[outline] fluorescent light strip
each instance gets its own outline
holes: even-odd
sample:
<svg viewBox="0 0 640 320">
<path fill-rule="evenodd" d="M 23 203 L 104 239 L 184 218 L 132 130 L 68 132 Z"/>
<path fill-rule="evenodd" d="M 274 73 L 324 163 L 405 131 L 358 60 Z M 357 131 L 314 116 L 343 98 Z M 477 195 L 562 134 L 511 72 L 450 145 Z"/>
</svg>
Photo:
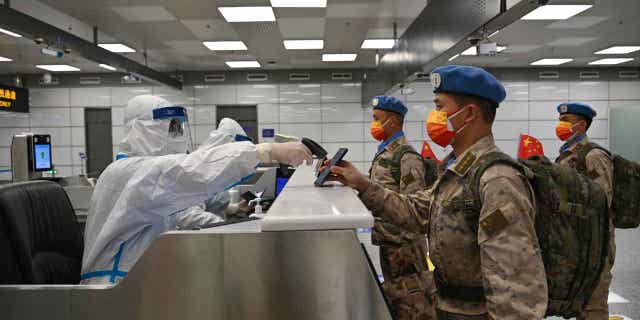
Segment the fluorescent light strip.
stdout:
<svg viewBox="0 0 640 320">
<path fill-rule="evenodd" d="M 294 7 L 301 8 L 326 8 L 327 4 L 327 0 L 271 0 L 271 7 L 285 7 L 290 8 Z"/>
<path fill-rule="evenodd" d="M 21 35 L 8 30 L 0 28 L 0 33 L 4 33 L 4 34 L 17 38 L 19 38 L 23 36 Z"/>
<path fill-rule="evenodd" d="M 8 62 L 13 61 L 12 59 L 0 56 L 0 62 Z"/>
<path fill-rule="evenodd" d="M 449 62 L 454 60 L 460 56 L 460 54 L 457 54 L 448 59 Z"/>
<path fill-rule="evenodd" d="M 324 47 L 324 40 L 284 40 L 284 45 L 287 50 L 295 50 L 316 49 L 323 49 Z"/>
<path fill-rule="evenodd" d="M 276 20 L 272 7 L 264 6 L 260 7 L 219 7 L 218 9 L 223 16 L 227 22 L 272 22 Z"/>
<path fill-rule="evenodd" d="M 244 51 L 248 50 L 245 44 L 241 41 L 206 41 L 201 43 L 209 49 L 209 50 L 214 51 Z"/>
<path fill-rule="evenodd" d="M 68 65 L 36 65 L 37 68 L 53 72 L 73 72 L 80 71 L 80 69 L 79 68 Z"/>
<path fill-rule="evenodd" d="M 473 46 L 475 47 L 471 47 L 461 53 L 461 55 L 466 56 L 476 56 L 477 54 L 477 47 Z M 498 46 L 496 47 L 497 53 L 499 53 L 507 49 L 507 47 L 505 46 Z"/>
<path fill-rule="evenodd" d="M 496 31 L 489 35 L 488 38 L 491 38 L 498 34 L 500 31 L 501 30 L 496 30 Z"/>
<path fill-rule="evenodd" d="M 115 67 L 105 64 L 99 64 L 99 67 L 112 71 L 116 71 L 117 69 Z"/>
<path fill-rule="evenodd" d="M 634 60 L 634 58 L 605 58 L 607 59 L 602 59 L 590 62 L 589 65 L 615 65 L 624 63 L 629 62 Z"/>
<path fill-rule="evenodd" d="M 606 49 L 599 51 L 595 52 L 595 54 L 627 54 L 635 52 L 640 50 L 640 46 L 613 46 Z"/>
<path fill-rule="evenodd" d="M 523 20 L 565 20 L 570 18 L 591 8 L 593 5 L 546 5 L 539 7 L 521 18 Z"/>
<path fill-rule="evenodd" d="M 136 52 L 135 49 L 120 43 L 114 43 L 110 44 L 104 43 L 106 44 L 98 44 L 98 46 L 111 52 L 118 53 L 131 53 Z"/>
<path fill-rule="evenodd" d="M 548 59 L 542 59 L 532 62 L 531 65 L 538 65 L 542 66 L 549 65 L 555 66 L 553 65 L 559 65 L 567 63 L 572 61 L 575 59 L 569 58 L 552 58 Z"/>
<path fill-rule="evenodd" d="M 362 44 L 361 48 L 364 49 L 389 49 L 393 48 L 395 44 L 395 40 L 391 39 L 366 39 Z"/>
<path fill-rule="evenodd" d="M 261 66 L 258 61 L 229 61 L 225 62 L 230 68 L 260 68 Z"/>
<path fill-rule="evenodd" d="M 323 62 L 352 62 L 356 60 L 357 56 L 357 54 L 323 54 L 322 59 Z"/>
</svg>

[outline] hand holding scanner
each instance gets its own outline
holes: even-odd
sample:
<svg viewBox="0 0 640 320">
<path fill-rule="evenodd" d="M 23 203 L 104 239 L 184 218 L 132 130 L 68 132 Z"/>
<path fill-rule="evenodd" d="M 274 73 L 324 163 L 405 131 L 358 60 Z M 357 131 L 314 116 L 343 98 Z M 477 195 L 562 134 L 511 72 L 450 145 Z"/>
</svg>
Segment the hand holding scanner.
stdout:
<svg viewBox="0 0 640 320">
<path fill-rule="evenodd" d="M 331 167 L 335 165 L 344 158 L 345 155 L 347 154 L 348 150 L 347 148 L 340 148 L 331 160 L 328 166 L 320 174 L 317 178 L 314 184 L 317 187 L 322 187 L 327 178 L 331 173 Z"/>
</svg>

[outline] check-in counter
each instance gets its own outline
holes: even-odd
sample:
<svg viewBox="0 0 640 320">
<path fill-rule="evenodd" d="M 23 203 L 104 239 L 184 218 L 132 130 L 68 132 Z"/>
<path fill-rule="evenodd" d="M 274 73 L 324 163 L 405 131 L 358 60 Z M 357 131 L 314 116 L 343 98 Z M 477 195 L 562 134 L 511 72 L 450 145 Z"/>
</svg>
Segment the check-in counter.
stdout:
<svg viewBox="0 0 640 320">
<path fill-rule="evenodd" d="M 194 231 L 178 231 L 165 233 L 151 245 L 125 278 L 116 285 L 0 286 L 0 315 L 4 319 L 139 319 L 392 319 L 376 280 L 376 276 L 356 235 L 355 228 L 372 228 L 373 218 L 351 189 L 340 186 L 313 188 L 314 173 L 311 167 L 300 167 L 272 206 L 264 219 Z"/>
</svg>

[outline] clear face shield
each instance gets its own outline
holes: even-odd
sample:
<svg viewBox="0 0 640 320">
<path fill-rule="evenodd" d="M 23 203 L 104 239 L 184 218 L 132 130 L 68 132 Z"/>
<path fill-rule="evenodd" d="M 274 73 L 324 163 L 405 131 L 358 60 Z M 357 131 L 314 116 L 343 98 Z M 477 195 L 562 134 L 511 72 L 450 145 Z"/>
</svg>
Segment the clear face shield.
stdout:
<svg viewBox="0 0 640 320">
<path fill-rule="evenodd" d="M 186 108 L 178 106 L 172 106 L 155 109 L 153 111 L 153 121 L 160 121 L 166 128 L 167 140 L 165 148 L 166 154 L 177 153 L 188 153 L 193 150 L 193 146 Z"/>
</svg>

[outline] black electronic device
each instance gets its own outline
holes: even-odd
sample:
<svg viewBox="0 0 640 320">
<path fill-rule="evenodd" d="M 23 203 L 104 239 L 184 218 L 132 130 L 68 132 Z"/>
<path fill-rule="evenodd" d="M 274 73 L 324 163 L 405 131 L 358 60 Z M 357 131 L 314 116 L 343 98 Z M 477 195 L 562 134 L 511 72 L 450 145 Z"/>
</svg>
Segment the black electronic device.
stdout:
<svg viewBox="0 0 640 320">
<path fill-rule="evenodd" d="M 314 155 L 319 159 L 323 159 L 327 156 L 327 151 L 321 146 L 316 142 L 308 138 L 303 138 L 301 141 L 312 153 Z"/>
<path fill-rule="evenodd" d="M 317 187 L 321 187 L 324 183 L 331 172 L 331 167 L 335 165 L 344 158 L 345 155 L 347 154 L 348 150 L 347 148 L 340 148 L 336 153 L 331 160 L 329 164 L 319 175 L 313 184 Z"/>
</svg>

